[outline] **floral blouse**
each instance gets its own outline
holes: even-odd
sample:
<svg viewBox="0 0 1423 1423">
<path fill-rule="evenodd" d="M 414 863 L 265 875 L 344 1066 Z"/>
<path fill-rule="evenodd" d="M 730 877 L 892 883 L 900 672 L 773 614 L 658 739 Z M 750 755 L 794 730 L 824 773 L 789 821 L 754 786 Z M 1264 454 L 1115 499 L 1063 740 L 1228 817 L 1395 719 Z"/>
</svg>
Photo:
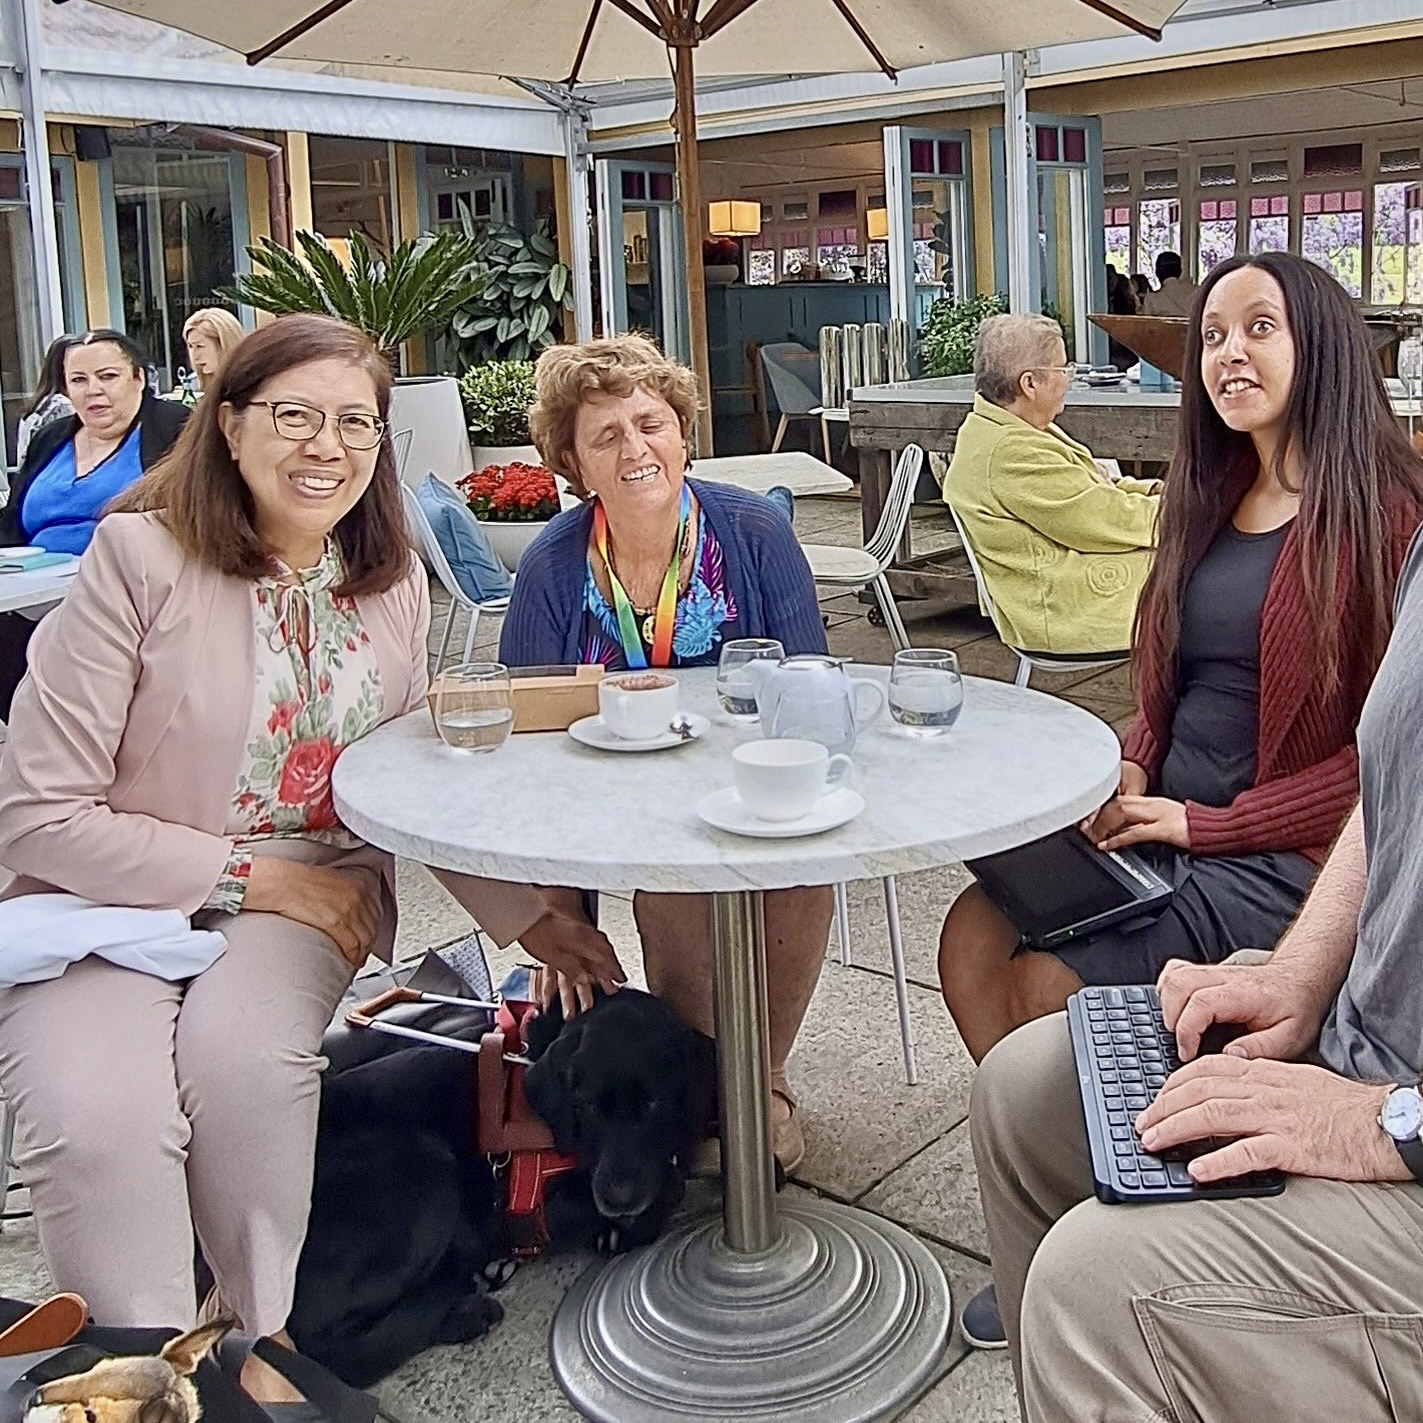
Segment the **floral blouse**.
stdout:
<svg viewBox="0 0 1423 1423">
<path fill-rule="evenodd" d="M 383 710 L 383 695 L 376 656 L 353 599 L 330 592 L 344 572 L 337 546 L 330 542 L 316 567 L 294 574 L 285 568 L 254 583 L 255 691 L 250 729 L 225 828 L 235 843 L 224 872 L 203 908 L 235 913 L 241 906 L 251 868 L 253 843 L 275 838 L 301 838 L 349 848 L 360 842 L 338 822 L 332 799 L 331 771 L 341 750 L 377 726 Z"/>
<path fill-rule="evenodd" d="M 727 581 L 721 549 L 705 518 L 699 515 L 697 542 L 689 585 L 679 598 L 675 614 L 671 666 L 682 667 L 716 664 L 722 641 L 737 637 L 738 612 Z M 595 581 L 591 552 L 585 580 L 583 631 L 580 653 L 581 662 L 601 664 L 609 672 L 624 670 L 628 666 L 619 634 L 616 614 Z M 651 641 L 644 629 L 644 648 L 650 655 Z"/>
</svg>

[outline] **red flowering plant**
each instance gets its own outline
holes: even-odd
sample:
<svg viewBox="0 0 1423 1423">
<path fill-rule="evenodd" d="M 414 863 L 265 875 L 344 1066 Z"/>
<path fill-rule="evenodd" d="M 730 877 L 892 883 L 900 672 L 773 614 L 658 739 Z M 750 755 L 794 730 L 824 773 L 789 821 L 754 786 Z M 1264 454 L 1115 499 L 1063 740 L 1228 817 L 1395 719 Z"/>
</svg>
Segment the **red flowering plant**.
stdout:
<svg viewBox="0 0 1423 1423">
<path fill-rule="evenodd" d="M 468 475 L 457 482 L 475 516 L 483 521 L 516 522 L 545 521 L 559 512 L 559 496 L 553 474 L 546 467 L 517 461 L 506 465 L 492 465 Z"/>
</svg>

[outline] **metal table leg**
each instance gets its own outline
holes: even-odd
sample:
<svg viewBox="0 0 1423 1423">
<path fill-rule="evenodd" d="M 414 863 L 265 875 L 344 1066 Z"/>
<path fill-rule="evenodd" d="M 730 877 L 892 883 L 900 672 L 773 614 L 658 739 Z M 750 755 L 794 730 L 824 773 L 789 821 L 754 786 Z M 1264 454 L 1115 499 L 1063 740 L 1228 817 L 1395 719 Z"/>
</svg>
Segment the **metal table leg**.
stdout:
<svg viewBox="0 0 1423 1423">
<path fill-rule="evenodd" d="M 776 1200 L 770 1146 L 770 1097 L 763 904 L 761 894 L 747 891 L 714 896 L 715 979 L 725 1198 L 722 1218 L 704 1218 L 674 1229 L 652 1246 L 591 1270 L 568 1292 L 553 1321 L 550 1352 L 558 1381 L 579 1412 L 601 1423 L 668 1423 L 672 1420 L 735 1419 L 743 1423 L 859 1423 L 894 1418 L 927 1383 L 943 1352 L 951 1319 L 949 1290 L 941 1269 L 923 1244 L 891 1223 L 851 1208 L 805 1198 Z"/>
</svg>

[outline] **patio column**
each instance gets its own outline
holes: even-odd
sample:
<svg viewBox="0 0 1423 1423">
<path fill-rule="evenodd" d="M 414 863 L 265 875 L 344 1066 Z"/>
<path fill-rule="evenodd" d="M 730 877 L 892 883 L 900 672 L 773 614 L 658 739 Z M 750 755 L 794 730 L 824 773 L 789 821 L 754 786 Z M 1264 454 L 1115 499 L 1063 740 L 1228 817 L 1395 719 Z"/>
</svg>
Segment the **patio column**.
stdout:
<svg viewBox="0 0 1423 1423">
<path fill-rule="evenodd" d="M 1026 81 L 1027 55 L 1021 51 L 1003 54 L 1005 165 L 1007 208 L 1008 297 L 1010 311 L 1017 313 L 1037 310 L 1031 291 L 1032 272 L 1030 218 L 1033 208 L 1030 198 L 1030 133 L 1027 115 Z"/>
<path fill-rule="evenodd" d="M 35 271 L 40 340 L 37 359 L 49 342 L 64 332 L 64 314 L 59 262 L 59 246 L 52 183 L 40 49 L 41 42 L 40 23 L 36 0 L 20 0 L 14 8 L 17 17 L 20 45 L 22 114 L 29 218 Z"/>
<path fill-rule="evenodd" d="M 563 119 L 569 231 L 568 237 L 572 281 L 575 339 L 581 343 L 593 338 L 592 268 L 589 232 L 591 216 L 588 169 L 591 161 L 585 150 L 587 121 L 576 112 L 564 112 Z M 606 329 L 608 317 L 605 310 L 604 319 Z"/>
</svg>

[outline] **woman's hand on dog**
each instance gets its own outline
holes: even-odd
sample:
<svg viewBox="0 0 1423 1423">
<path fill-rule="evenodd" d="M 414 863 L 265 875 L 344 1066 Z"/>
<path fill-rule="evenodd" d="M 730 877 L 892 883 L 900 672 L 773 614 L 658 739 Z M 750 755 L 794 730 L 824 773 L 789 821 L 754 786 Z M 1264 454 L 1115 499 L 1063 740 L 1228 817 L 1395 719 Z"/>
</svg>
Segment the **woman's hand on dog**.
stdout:
<svg viewBox="0 0 1423 1423">
<path fill-rule="evenodd" d="M 543 965 L 541 1001 L 545 1009 L 557 995 L 562 1001 L 565 1017 L 571 1018 L 582 1008 L 591 1008 L 595 986 L 611 994 L 627 979 L 609 939 L 580 915 L 551 907 L 520 939 L 523 948 Z"/>
<path fill-rule="evenodd" d="M 381 921 L 380 882 L 371 872 L 335 869 L 277 857 L 254 855 L 243 903 L 244 910 L 274 913 L 315 929 L 332 939 L 345 959 L 357 968 L 364 963 Z"/>
</svg>

